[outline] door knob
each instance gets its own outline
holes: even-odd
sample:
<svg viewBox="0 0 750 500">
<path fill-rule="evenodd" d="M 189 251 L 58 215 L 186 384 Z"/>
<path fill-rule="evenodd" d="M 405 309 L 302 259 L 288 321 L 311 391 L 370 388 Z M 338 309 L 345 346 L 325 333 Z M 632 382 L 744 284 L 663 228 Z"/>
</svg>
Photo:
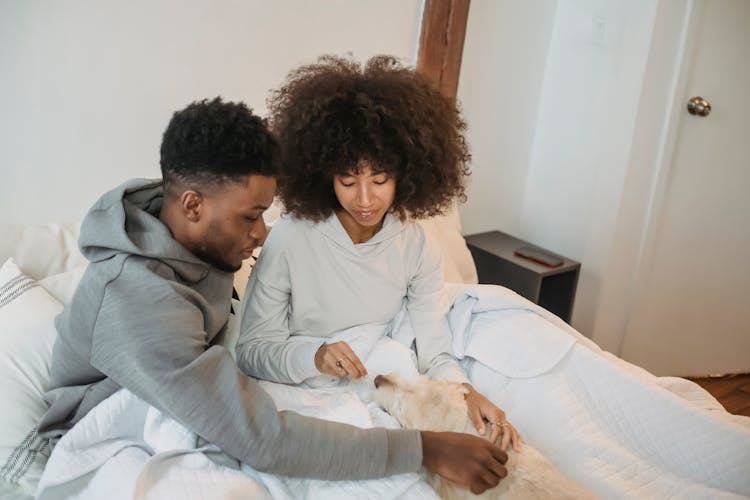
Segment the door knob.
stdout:
<svg viewBox="0 0 750 500">
<path fill-rule="evenodd" d="M 690 98 L 687 104 L 687 109 L 690 114 L 704 117 L 709 115 L 711 111 L 711 106 L 709 102 L 703 98 L 699 96 L 694 97 Z"/>
</svg>

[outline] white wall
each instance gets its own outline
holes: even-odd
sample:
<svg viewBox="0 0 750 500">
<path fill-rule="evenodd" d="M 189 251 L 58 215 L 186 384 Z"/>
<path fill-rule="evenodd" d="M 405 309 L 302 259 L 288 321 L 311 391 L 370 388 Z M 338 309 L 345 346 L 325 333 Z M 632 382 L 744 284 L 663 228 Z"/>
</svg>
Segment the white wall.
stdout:
<svg viewBox="0 0 750 500">
<path fill-rule="evenodd" d="M 657 2 L 650 0 L 560 0 L 558 7 L 525 192 L 521 223 L 521 236 L 583 262 L 573 319 L 575 327 L 595 337 L 593 326 L 602 282 L 610 277 L 609 258 L 620 208 L 644 74 L 649 52 Z"/>
<path fill-rule="evenodd" d="M 461 208 L 465 234 L 498 228 L 583 262 L 572 324 L 617 354 L 627 318 L 659 164 L 678 43 L 687 3 L 680 0 L 476 0 L 472 1 L 458 94 L 470 127 L 469 138 L 474 157 L 468 203 Z M 263 115 L 268 91 L 278 85 L 290 68 L 325 53 L 352 53 L 361 60 L 377 53 L 391 53 L 415 61 L 422 0 L 327 1 L 138 0 L 131 2 L 68 0 L 64 2 L 0 1 L 0 222 L 39 223 L 80 219 L 96 197 L 116 183 L 133 176 L 158 177 L 158 152 L 161 135 L 173 111 L 196 99 L 218 95 L 247 102 Z"/>
<path fill-rule="evenodd" d="M 472 174 L 467 191 L 468 202 L 460 207 L 464 234 L 500 229 L 513 234 L 520 233 L 519 222 L 539 105 L 556 7 L 556 2 L 548 0 L 474 0 L 470 6 L 458 93 L 458 97 L 469 125 L 469 143 L 472 153 Z"/>
<path fill-rule="evenodd" d="M 471 128 L 469 139 L 475 154 L 470 199 L 461 211 L 465 234 L 497 228 L 582 262 L 582 267 L 572 324 L 608 350 L 618 353 L 638 261 L 638 253 L 648 221 L 650 197 L 659 165 L 659 145 L 663 143 L 661 127 L 666 123 L 676 64 L 675 56 L 684 18 L 685 2 L 670 0 L 559 0 L 555 2 L 479 1 L 472 2 L 464 64 L 459 92 Z M 497 32 L 510 32 L 510 41 Z"/>
<path fill-rule="evenodd" d="M 350 52 L 361 60 L 379 53 L 394 54 L 414 64 L 422 6 L 421 0 L 380 0 L 376 2 L 281 0 L 212 0 L 106 1 L 68 0 L 61 2 L 11 0 L 0 3 L 0 222 L 35 223 L 80 220 L 97 196 L 121 181 L 134 176 L 159 177 L 158 153 L 161 136 L 172 112 L 197 99 L 219 95 L 231 100 L 243 100 L 262 115 L 269 90 L 279 85 L 289 69 L 325 53 L 344 54 Z"/>
</svg>

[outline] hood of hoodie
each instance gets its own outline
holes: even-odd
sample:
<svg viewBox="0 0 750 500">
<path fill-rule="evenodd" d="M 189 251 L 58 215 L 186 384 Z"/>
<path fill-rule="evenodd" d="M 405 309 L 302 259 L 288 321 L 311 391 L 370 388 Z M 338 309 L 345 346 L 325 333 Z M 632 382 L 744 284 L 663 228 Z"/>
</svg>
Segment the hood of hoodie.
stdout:
<svg viewBox="0 0 750 500">
<path fill-rule="evenodd" d="M 350 253 L 361 256 L 372 255 L 381 251 L 388 247 L 392 240 L 406 229 L 406 224 L 398 217 L 390 213 L 386 213 L 381 229 L 370 239 L 366 242 L 355 244 L 341 223 L 335 212 L 325 220 L 313 226 L 338 247 Z"/>
<path fill-rule="evenodd" d="M 82 224 L 79 245 L 82 254 L 91 262 L 99 262 L 120 254 L 125 254 L 141 256 L 162 261 L 173 269 L 183 280 L 193 283 L 203 279 L 212 267 L 195 256 L 173 238 L 170 231 L 158 218 L 163 202 L 163 187 L 162 180 L 132 179 L 101 196 L 88 212 Z"/>
</svg>

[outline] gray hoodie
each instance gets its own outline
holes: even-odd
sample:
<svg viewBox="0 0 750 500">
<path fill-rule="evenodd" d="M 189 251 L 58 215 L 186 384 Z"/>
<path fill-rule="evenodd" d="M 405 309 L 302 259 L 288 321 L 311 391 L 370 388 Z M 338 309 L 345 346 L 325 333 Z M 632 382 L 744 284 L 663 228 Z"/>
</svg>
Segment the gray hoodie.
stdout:
<svg viewBox="0 0 750 500">
<path fill-rule="evenodd" d="M 49 407 L 38 428 L 42 436 L 57 439 L 99 403 L 123 386 L 226 452 L 259 470 L 287 475 L 327 479 L 352 479 L 371 478 L 418 470 L 421 464 L 421 437 L 416 430 L 363 429 L 276 410 L 273 402 L 254 380 L 239 371 L 229 351 L 214 342 L 226 326 L 229 318 L 233 274 L 220 271 L 197 258 L 174 239 L 158 218 L 163 198 L 161 181 L 131 180 L 101 197 L 91 209 L 83 222 L 79 243 L 82 253 L 91 262 L 70 304 L 55 321 L 59 335 L 53 350 L 50 390 L 44 395 Z"/>
</svg>

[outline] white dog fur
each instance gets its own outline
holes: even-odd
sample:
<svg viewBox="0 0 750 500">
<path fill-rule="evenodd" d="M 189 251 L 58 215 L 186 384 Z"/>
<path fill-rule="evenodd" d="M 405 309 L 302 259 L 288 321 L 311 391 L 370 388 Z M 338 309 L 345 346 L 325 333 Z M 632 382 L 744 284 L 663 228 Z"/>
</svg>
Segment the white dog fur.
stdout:
<svg viewBox="0 0 750 500">
<path fill-rule="evenodd" d="M 465 400 L 466 388 L 460 384 L 437 380 L 431 380 L 421 376 L 407 381 L 395 372 L 385 376 L 376 377 L 375 400 L 405 427 L 429 431 L 450 431 L 479 435 L 469 417 Z M 430 484 L 443 499 L 481 498 L 486 499 L 591 499 L 596 497 L 579 485 L 563 475 L 533 447 L 524 444 L 519 454 L 509 450 L 506 466 L 508 475 L 494 488 L 477 497 L 468 490 L 445 480 L 434 474 L 428 474 Z"/>
</svg>

